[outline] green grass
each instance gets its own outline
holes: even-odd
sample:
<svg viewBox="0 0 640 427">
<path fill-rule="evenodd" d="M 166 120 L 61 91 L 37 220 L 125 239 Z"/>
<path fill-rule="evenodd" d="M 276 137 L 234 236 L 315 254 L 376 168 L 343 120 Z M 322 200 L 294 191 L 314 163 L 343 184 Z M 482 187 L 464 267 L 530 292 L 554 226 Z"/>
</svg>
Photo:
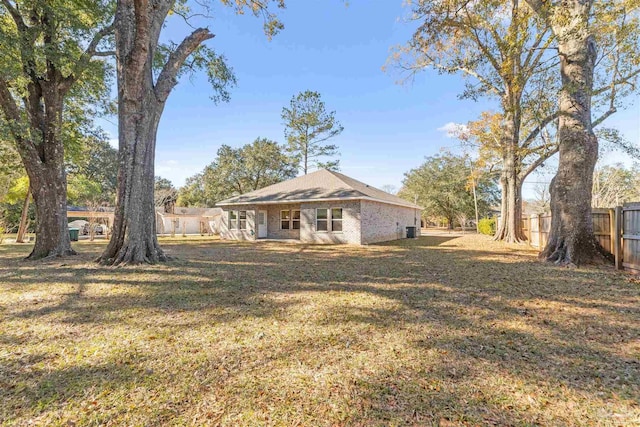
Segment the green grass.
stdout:
<svg viewBox="0 0 640 427">
<path fill-rule="evenodd" d="M 76 243 L 81 255 L 46 263 L 21 261 L 29 246 L 0 245 L 0 425 L 111 425 L 115 426 L 196 425 L 360 426 L 391 425 L 640 425 L 640 281 L 607 268 L 567 269 L 539 263 L 529 247 L 497 244 L 486 237 L 470 235 L 458 238 L 434 237 L 366 247 L 235 243 L 206 239 L 164 239 L 161 244 L 177 259 L 165 265 L 118 268 L 101 267 L 92 262 L 105 243 Z"/>
</svg>

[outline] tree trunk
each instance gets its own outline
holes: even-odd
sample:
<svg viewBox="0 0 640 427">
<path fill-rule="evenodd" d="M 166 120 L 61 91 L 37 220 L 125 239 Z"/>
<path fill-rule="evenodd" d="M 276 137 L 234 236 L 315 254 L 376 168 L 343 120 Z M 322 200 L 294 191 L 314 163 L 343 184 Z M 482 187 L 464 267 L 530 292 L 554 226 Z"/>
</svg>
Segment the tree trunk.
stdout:
<svg viewBox="0 0 640 427">
<path fill-rule="evenodd" d="M 550 185 L 552 223 L 548 242 L 541 254 L 541 258 L 560 264 L 579 264 L 591 262 L 600 258 L 600 252 L 593 231 L 591 204 L 593 173 L 598 155 L 598 141 L 592 130 L 591 117 L 591 94 L 596 53 L 595 40 L 588 32 L 588 18 L 590 3 L 572 2 L 570 11 L 571 16 L 562 21 L 564 26 L 558 26 L 553 29 L 559 37 L 558 47 L 561 60 L 562 89 L 560 94 L 559 143 L 559 168 Z"/>
<path fill-rule="evenodd" d="M 521 218 L 522 214 L 521 182 L 518 177 L 518 165 L 520 165 L 520 160 L 517 153 L 517 148 L 519 145 L 519 116 L 512 113 L 506 113 L 505 117 L 504 126 L 503 144 L 505 148 L 503 155 L 503 169 L 500 181 L 502 190 L 501 211 L 501 221 L 500 226 L 497 230 L 494 239 L 504 241 L 510 243 L 517 243 L 526 240 L 522 228 Z M 508 101 L 504 101 L 503 104 L 508 105 Z M 508 111 L 506 106 L 504 111 Z"/>
<path fill-rule="evenodd" d="M 152 69 L 154 55 L 166 16 L 175 2 L 170 0 L 158 1 L 151 5 L 145 0 L 120 0 L 117 5 L 116 16 L 116 52 L 118 92 L 119 146 L 119 164 L 118 187 L 113 232 L 108 246 L 98 261 L 108 265 L 154 263 L 168 259 L 160 247 L 157 239 L 154 194 L 154 172 L 156 137 L 158 125 L 167 98 L 176 83 L 179 71 L 187 57 L 204 41 L 214 36 L 205 28 L 197 29 L 172 52 L 155 82 Z"/>
<path fill-rule="evenodd" d="M 118 65 L 119 109 L 119 138 L 120 142 L 118 188 L 113 230 L 110 242 L 98 261 L 110 265 L 152 263 L 168 260 L 157 241 L 154 195 L 154 169 L 156 134 L 162 108 L 153 96 L 150 65 L 150 60 L 146 65 L 143 80 L 137 80 Z M 136 98 L 139 91 L 144 94 L 142 99 Z"/>
<path fill-rule="evenodd" d="M 30 181 L 30 187 L 36 210 L 36 239 L 34 247 L 27 259 L 36 259 L 57 257 L 77 254 L 71 247 L 67 218 L 67 207 L 66 176 L 63 164 L 54 161 L 50 163 L 40 163 L 37 167 L 29 163 L 26 168 Z M 41 170 L 34 172 L 35 167 Z"/>
<path fill-rule="evenodd" d="M 26 229 L 28 224 L 28 213 L 30 202 L 31 195 L 28 189 L 23 205 L 20 222 L 17 234 L 16 241 L 18 243 L 24 243 L 24 238 L 26 233 Z"/>
</svg>

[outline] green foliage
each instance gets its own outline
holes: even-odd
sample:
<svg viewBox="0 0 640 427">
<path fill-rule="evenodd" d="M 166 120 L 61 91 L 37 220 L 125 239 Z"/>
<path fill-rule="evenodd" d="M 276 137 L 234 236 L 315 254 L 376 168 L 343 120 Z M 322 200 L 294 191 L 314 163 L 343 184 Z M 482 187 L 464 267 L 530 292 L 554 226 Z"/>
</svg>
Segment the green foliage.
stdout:
<svg viewBox="0 0 640 427">
<path fill-rule="evenodd" d="M 402 188 L 398 195 L 412 202 L 417 196 L 417 204 L 424 208 L 423 214 L 427 217 L 438 217 L 445 218 L 452 225 L 455 219 L 461 216 L 473 217 L 475 213 L 473 195 L 469 183 L 472 172 L 469 166 L 469 159 L 464 156 L 458 156 L 447 152 L 427 158 L 421 166 L 406 173 Z M 497 187 L 495 181 L 486 177 L 481 177 L 477 182 L 476 188 L 478 200 L 479 216 L 485 216 L 488 212 L 491 205 L 497 201 Z"/>
<path fill-rule="evenodd" d="M 319 159 L 338 156 L 338 147 L 324 142 L 340 134 L 344 129 L 335 117 L 335 110 L 328 113 L 319 93 L 307 90 L 298 94 L 291 99 L 289 108 L 284 107 L 281 114 L 285 127 L 285 135 L 287 142 L 287 152 L 296 160 L 305 175 L 308 171 L 309 167 L 313 165 L 317 168 L 325 168 L 333 170 L 339 170 L 339 161 L 334 159 L 323 162 Z"/>
<path fill-rule="evenodd" d="M 35 142 L 42 138 L 40 129 L 32 124 L 21 105 L 28 105 L 28 96 L 43 96 L 37 86 L 51 80 L 52 75 L 63 83 L 57 88 L 64 104 L 62 125 L 59 136 L 68 146 L 77 142 L 78 137 L 92 127 L 91 118 L 114 109 L 109 97 L 113 67 L 106 61 L 86 52 L 88 44 L 97 40 L 96 51 L 108 49 L 113 40 L 110 34 L 99 36 L 100 31 L 109 25 L 113 19 L 115 1 L 111 0 L 78 3 L 67 0 L 20 0 L 0 3 L 0 74 L 10 88 L 22 115 L 20 122 L 10 121 L 11 133 Z"/>
<path fill-rule="evenodd" d="M 185 186 L 180 190 L 177 204 L 181 206 L 213 206 L 216 202 L 232 196 L 255 190 L 295 177 L 296 173 L 295 161 L 286 155 L 283 150 L 276 142 L 263 138 L 258 138 L 251 144 L 247 144 L 239 148 L 233 148 L 224 144 L 218 151 L 216 159 L 200 173 L 187 179 Z"/>
<path fill-rule="evenodd" d="M 14 180 L 7 193 L 4 199 L 5 202 L 12 204 L 22 203 L 26 197 L 29 191 L 29 180 L 27 176 L 22 176 Z"/>
<path fill-rule="evenodd" d="M 66 156 L 70 159 L 67 163 L 69 204 L 91 205 L 102 204 L 113 205 L 115 201 L 115 195 L 117 183 L 118 167 L 118 152 L 109 143 L 104 135 L 100 134 L 96 136 L 89 135 L 82 138 L 82 143 L 72 155 Z"/>
<path fill-rule="evenodd" d="M 496 222 L 495 218 L 483 218 L 479 220 L 478 225 L 478 229 L 479 233 L 487 235 L 494 235 L 496 231 Z"/>
</svg>

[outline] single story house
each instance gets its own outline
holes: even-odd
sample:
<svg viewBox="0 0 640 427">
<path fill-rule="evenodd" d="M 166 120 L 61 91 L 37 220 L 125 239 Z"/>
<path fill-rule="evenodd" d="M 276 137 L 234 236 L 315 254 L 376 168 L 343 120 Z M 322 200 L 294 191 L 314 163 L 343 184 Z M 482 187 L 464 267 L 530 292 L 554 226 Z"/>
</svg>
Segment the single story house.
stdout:
<svg viewBox="0 0 640 427">
<path fill-rule="evenodd" d="M 367 244 L 404 238 L 412 231 L 416 237 L 420 232 L 421 208 L 401 198 L 370 186 L 340 173 L 322 169 L 312 173 L 218 202 L 223 211 L 220 232 L 221 238 L 232 240 L 280 239 L 312 243 L 332 243 Z"/>
</svg>

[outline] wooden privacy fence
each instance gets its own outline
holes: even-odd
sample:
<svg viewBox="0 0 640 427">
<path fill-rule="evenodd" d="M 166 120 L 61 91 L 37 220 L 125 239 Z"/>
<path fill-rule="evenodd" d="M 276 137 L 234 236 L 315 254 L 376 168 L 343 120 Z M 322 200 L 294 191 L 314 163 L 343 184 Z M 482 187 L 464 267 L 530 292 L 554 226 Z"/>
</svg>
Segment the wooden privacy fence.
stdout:
<svg viewBox="0 0 640 427">
<path fill-rule="evenodd" d="M 592 216 L 594 234 L 603 249 L 615 257 L 616 268 L 620 269 L 624 268 L 640 272 L 640 203 L 628 203 L 623 206 L 612 209 L 593 209 Z M 541 214 L 536 214 L 522 218 L 522 229 L 530 245 L 537 248 L 542 248 L 546 245 L 551 228 L 551 213 Z"/>
</svg>

